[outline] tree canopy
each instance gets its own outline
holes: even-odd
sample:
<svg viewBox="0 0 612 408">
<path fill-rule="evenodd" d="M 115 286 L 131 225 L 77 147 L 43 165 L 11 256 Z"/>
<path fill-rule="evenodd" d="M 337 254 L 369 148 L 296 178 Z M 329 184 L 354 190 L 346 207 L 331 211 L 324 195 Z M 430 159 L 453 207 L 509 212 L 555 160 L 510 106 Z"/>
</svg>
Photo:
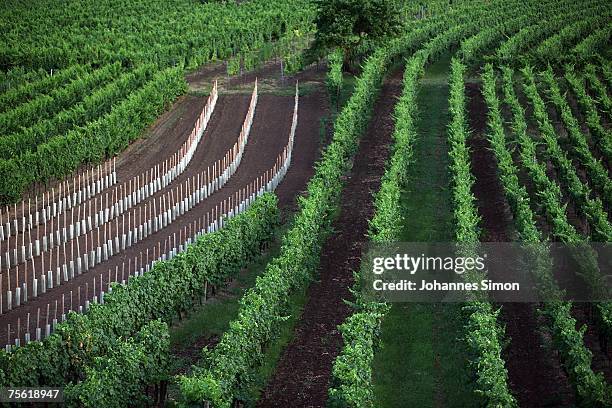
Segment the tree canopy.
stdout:
<svg viewBox="0 0 612 408">
<path fill-rule="evenodd" d="M 322 53 L 334 48 L 342 48 L 345 58 L 345 63 L 349 62 L 355 58 L 363 47 L 396 32 L 400 25 L 400 8 L 397 0 L 317 0 L 318 14 L 316 19 L 317 31 L 314 46 L 315 52 Z"/>
</svg>

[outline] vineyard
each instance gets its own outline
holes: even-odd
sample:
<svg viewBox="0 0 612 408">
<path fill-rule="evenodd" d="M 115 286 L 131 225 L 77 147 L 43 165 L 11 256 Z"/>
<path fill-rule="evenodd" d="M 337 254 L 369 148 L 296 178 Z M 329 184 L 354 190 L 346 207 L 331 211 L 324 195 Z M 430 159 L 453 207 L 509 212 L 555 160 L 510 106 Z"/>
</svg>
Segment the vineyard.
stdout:
<svg viewBox="0 0 612 408">
<path fill-rule="evenodd" d="M 5 394 L 24 387 L 60 389 L 62 407 L 612 407 L 612 90 L 612 7 L 603 0 L 428 0 L 420 3 L 401 0 L 280 0 L 220 1 L 6 0 L 0 14 L 0 388 L 0 407 L 20 402 Z M 399 254 L 410 243 L 424 249 L 447 243 L 453 259 L 479 259 L 493 248 L 520 248 L 520 258 L 487 259 L 487 268 L 452 274 L 452 283 L 464 288 L 528 275 L 530 298 L 514 301 L 493 290 L 463 290 L 454 297 L 408 300 L 372 293 L 372 253 L 381 250 Z M 61 400 L 31 399 L 33 406 Z"/>
</svg>

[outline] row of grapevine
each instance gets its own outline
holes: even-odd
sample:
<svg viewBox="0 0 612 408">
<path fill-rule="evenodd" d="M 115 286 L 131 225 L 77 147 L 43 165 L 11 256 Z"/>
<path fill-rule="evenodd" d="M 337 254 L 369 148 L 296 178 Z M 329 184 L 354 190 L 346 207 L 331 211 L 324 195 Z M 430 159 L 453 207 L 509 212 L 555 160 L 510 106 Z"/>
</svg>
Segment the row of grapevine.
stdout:
<svg viewBox="0 0 612 408">
<path fill-rule="evenodd" d="M 537 288 L 542 298 L 548 300 L 540 305 L 547 319 L 549 329 L 553 335 L 554 343 L 561 356 L 575 390 L 584 406 L 593 406 L 609 404 L 610 389 L 601 374 L 595 374 L 591 368 L 592 353 L 585 346 L 583 340 L 584 329 L 576 330 L 576 320 L 570 315 L 571 303 L 562 301 L 562 293 L 557 286 L 552 275 L 552 258 L 547 244 L 541 232 L 536 225 L 536 217 L 531 208 L 529 193 L 519 180 L 519 169 L 515 166 L 511 152 L 507 149 L 504 125 L 500 104 L 496 94 L 496 84 L 495 75 L 492 65 L 487 64 L 482 75 L 483 93 L 488 106 L 488 115 L 489 139 L 496 158 L 500 180 L 513 213 L 520 240 L 524 245 L 531 258 L 531 264 L 535 265 L 532 272 L 537 284 Z M 526 128 L 520 106 L 513 104 L 514 117 L 513 126 L 515 132 L 523 133 Z"/>
<path fill-rule="evenodd" d="M 575 2 L 567 1 L 548 0 L 544 1 L 539 4 L 531 3 L 522 7 L 519 15 L 510 19 L 503 18 L 494 25 L 488 28 L 481 30 L 472 36 L 462 41 L 459 49 L 458 54 L 465 63 L 474 63 L 482 59 L 482 55 L 488 52 L 501 41 L 514 34 L 522 28 L 526 26 L 530 26 L 536 23 L 549 13 L 561 6 L 566 6 L 567 12 L 572 11 L 572 6 Z"/>
<path fill-rule="evenodd" d="M 59 88 L 47 95 L 41 95 L 34 99 L 5 112 L 0 115 L 0 133 L 5 135 L 19 130 L 20 128 L 29 126 L 39 120 L 48 118 L 65 108 L 69 107 L 82 100 L 83 97 L 103 84 L 121 73 L 123 67 L 118 63 L 114 63 L 94 71 L 87 73 L 82 77 L 78 77 L 65 86 Z"/>
<path fill-rule="evenodd" d="M 119 104 L 114 106 L 110 112 L 83 127 L 76 128 L 39 146 L 36 151 L 26 153 L 17 158 L 0 161 L 0 200 L 4 202 L 16 201 L 33 182 L 41 182 L 53 179 L 59 179 L 75 170 L 84 162 L 97 162 L 121 151 L 127 147 L 129 143 L 139 137 L 144 129 L 179 95 L 187 88 L 181 68 L 172 68 L 157 73 L 150 81 Z"/>
<path fill-rule="evenodd" d="M 555 13 L 554 17 L 541 21 L 529 26 L 521 28 L 521 30 L 506 41 L 499 47 L 496 53 L 497 59 L 505 63 L 510 63 L 517 59 L 523 59 L 522 52 L 543 40 L 558 32 L 563 25 L 565 21 L 570 21 L 578 19 L 587 13 L 592 14 L 600 14 L 608 12 L 609 7 L 605 1 L 596 0 L 592 3 L 587 3 L 586 6 L 581 3 L 575 3 L 569 6 L 567 11 L 564 10 L 561 14 Z"/>
<path fill-rule="evenodd" d="M 610 43 L 610 39 L 612 35 L 612 24 L 608 23 L 607 25 L 593 32 L 574 47 L 572 53 L 580 58 L 585 59 L 596 57 L 605 46 Z"/>
<path fill-rule="evenodd" d="M 599 65 L 603 75 L 603 77 L 609 86 L 612 87 L 612 62 L 609 61 L 600 56 L 598 59 Z"/>
<path fill-rule="evenodd" d="M 466 143 L 468 136 L 468 131 L 465 107 L 465 91 L 464 78 L 465 66 L 456 59 L 451 61 L 449 109 L 452 118 L 448 131 L 452 195 L 455 207 L 454 214 L 456 225 L 456 239 L 459 244 L 461 256 L 476 256 L 479 245 L 479 217 L 472 189 L 474 177 L 470 169 L 470 155 Z M 508 375 L 502 355 L 504 340 L 504 330 L 497 320 L 499 313 L 481 292 L 469 294 L 472 298 L 463 308 L 469 315 L 466 330 L 466 340 L 474 356 L 471 361 L 476 371 L 476 387 L 487 402 L 487 406 L 496 407 L 516 407 L 517 403 L 508 386 Z M 473 270 L 465 272 L 464 279 L 471 281 L 481 281 L 482 275 Z"/>
<path fill-rule="evenodd" d="M 570 106 L 568 102 L 562 94 L 551 67 L 549 66 L 547 70 L 542 73 L 542 77 L 547 85 L 550 99 L 556 107 L 565 126 L 572 144 L 573 150 L 582 165 L 586 168 L 589 179 L 600 191 L 603 202 L 609 206 L 612 205 L 612 182 L 609 177 L 607 171 L 601 161 L 595 159 L 590 150 L 588 142 L 585 135 L 583 134 L 578 121 L 573 114 Z"/>
<path fill-rule="evenodd" d="M 331 104 L 337 107 L 338 102 L 339 104 L 339 97 L 343 82 L 343 70 L 344 56 L 341 49 L 336 49 L 328 55 L 327 62 L 329 69 L 326 78 L 326 85 Z"/>
<path fill-rule="evenodd" d="M 76 127 L 85 125 L 110 111 L 112 107 L 133 92 L 137 90 L 150 80 L 155 70 L 154 64 L 145 64 L 134 70 L 126 73 L 113 80 L 84 97 L 82 101 L 58 113 L 50 119 L 38 121 L 31 126 L 24 128 L 20 131 L 0 138 L 0 159 L 9 160 L 17 157 L 21 154 L 28 151 L 35 151 L 37 146 L 55 137 L 61 136 Z"/>
<path fill-rule="evenodd" d="M 36 82 L 50 75 L 46 70 L 42 69 L 31 70 L 24 67 L 15 67 L 5 71 L 0 71 L 0 94 L 8 93 L 17 88 L 21 87 L 21 86 L 30 82 Z"/>
<path fill-rule="evenodd" d="M 303 57 L 304 51 L 309 45 L 313 35 L 314 28 L 306 27 L 302 30 L 297 30 L 286 32 L 284 36 L 273 42 L 264 43 L 260 48 L 252 49 L 250 48 L 240 52 L 227 60 L 227 76 L 233 76 L 259 68 L 266 62 L 279 57 L 281 62 L 282 75 L 287 74 L 294 74 L 303 68 L 306 62 Z"/>
<path fill-rule="evenodd" d="M 531 67 L 525 67 L 522 71 L 526 80 L 524 84 L 524 91 L 533 107 L 533 113 L 546 146 L 547 157 L 554 163 L 560 177 L 564 182 L 570 195 L 576 203 L 581 212 L 587 217 L 594 238 L 603 242 L 612 242 L 612 225 L 608 222 L 607 215 L 599 198 L 592 198 L 590 190 L 578 177 L 573 163 L 559 145 L 554 127 L 550 119 L 544 102 L 538 92 L 535 82 L 535 78 Z"/>
<path fill-rule="evenodd" d="M 579 40 L 589 33 L 605 24 L 610 19 L 609 8 L 603 14 L 597 9 L 591 9 L 581 15 L 581 18 L 566 26 L 556 34 L 546 39 L 538 46 L 533 49 L 532 54 L 541 62 L 549 62 L 562 59 L 571 54 L 566 51 L 574 42 Z"/>
<path fill-rule="evenodd" d="M 607 93 L 606 87 L 597 75 L 597 70 L 596 66 L 592 64 L 588 64 L 584 70 L 584 76 L 591 88 L 594 92 L 596 96 L 597 102 L 601 105 L 603 109 L 607 114 L 609 119 L 612 119 L 612 99 Z"/>
<path fill-rule="evenodd" d="M 118 340 L 108 354 L 97 357 L 91 365 L 85 366 L 84 371 L 85 378 L 76 384 L 69 384 L 64 391 L 64 406 L 78 408 L 121 408 L 129 406 L 148 406 L 151 402 L 144 390 L 152 384 L 158 385 L 163 381 L 167 381 L 170 368 L 170 343 L 168 325 L 156 319 L 147 324 L 132 337 Z"/>
<path fill-rule="evenodd" d="M 465 63 L 472 63 L 478 61 L 482 58 L 482 54 L 491 48 L 506 36 L 513 34 L 519 29 L 527 25 L 533 24 L 534 18 L 537 18 L 537 14 L 530 14 L 527 9 L 524 14 L 509 20 L 504 21 L 490 28 L 483 30 L 464 40 L 463 40 L 457 53 Z M 544 3 L 543 7 L 547 6 Z"/>
<path fill-rule="evenodd" d="M 540 206 L 544 209 L 551 227 L 551 233 L 553 237 L 563 243 L 573 245 L 586 243 L 586 239 L 579 234 L 573 225 L 569 223 L 565 211 L 565 206 L 561 204 L 562 200 L 562 194 L 559 185 L 548 177 L 546 170 L 546 165 L 538 160 L 536 144 L 527 133 L 527 127 L 525 113 L 513 88 L 513 71 L 508 68 L 503 68 L 503 89 L 505 101 L 512 111 L 512 129 L 519 147 L 519 157 L 531 180 L 539 191 L 537 198 Z M 572 254 L 580 266 L 579 276 L 590 286 L 595 298 L 606 298 L 605 289 L 602 275 L 597 263 L 596 254 L 591 251 L 580 249 Z M 597 309 L 602 327 L 607 333 L 612 333 L 612 306 L 608 303 L 597 303 Z"/>
<path fill-rule="evenodd" d="M 85 74 L 87 67 L 82 65 L 74 65 L 68 68 L 63 69 L 55 73 L 36 80 L 26 82 L 18 86 L 12 88 L 4 93 L 0 94 L 0 113 L 34 98 L 35 97 L 42 94 L 47 94 L 51 91 L 66 84 L 68 82 L 74 80 L 75 77 L 79 77 Z"/>
<path fill-rule="evenodd" d="M 612 131 L 604 128 L 594 100 L 587 92 L 583 79 L 575 72 L 573 67 L 569 65 L 565 67 L 565 77 L 569 84 L 571 89 L 576 96 L 579 104 L 581 107 L 586 120 L 586 123 L 590 131 L 591 135 L 597 143 L 597 145 L 603 156 L 609 163 L 612 163 Z"/>
<path fill-rule="evenodd" d="M 222 229 L 203 235 L 184 252 L 167 261 L 157 262 L 151 270 L 143 275 L 130 280 L 127 285 L 113 285 L 111 292 L 104 295 L 104 304 L 92 304 L 86 315 L 70 313 L 66 322 L 58 324 L 54 334 L 39 342 L 32 342 L 9 353 L 0 352 L 0 379 L 4 385 L 64 385 L 82 378 L 84 368 L 92 363 L 97 357 L 105 355 L 115 347 L 117 339 L 130 337 L 152 320 L 159 319 L 171 323 L 179 314 L 192 308 L 197 300 L 206 293 L 208 284 L 214 287 L 235 274 L 260 252 L 263 245 L 269 241 L 279 218 L 276 196 L 267 194 L 259 198 L 244 212 L 227 221 Z"/>
</svg>

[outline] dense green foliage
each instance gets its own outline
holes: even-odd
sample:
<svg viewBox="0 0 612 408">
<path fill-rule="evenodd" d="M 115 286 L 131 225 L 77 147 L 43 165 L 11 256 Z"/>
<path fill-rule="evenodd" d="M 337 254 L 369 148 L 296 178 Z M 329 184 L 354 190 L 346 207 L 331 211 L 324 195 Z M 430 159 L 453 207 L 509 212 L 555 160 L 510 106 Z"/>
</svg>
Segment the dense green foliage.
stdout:
<svg viewBox="0 0 612 408">
<path fill-rule="evenodd" d="M 509 203 L 512 209 L 520 241 L 524 243 L 534 266 L 532 270 L 541 297 L 547 301 L 542 304 L 542 310 L 548 318 L 548 326 L 553 335 L 555 345 L 560 352 L 578 396 L 588 406 L 604 405 L 605 401 L 609 404 L 609 391 L 602 375 L 595 374 L 591 368 L 592 354 L 583 343 L 584 328 L 576 329 L 576 321 L 570 314 L 571 302 L 562 302 L 562 293 L 556 285 L 552 272 L 552 260 L 548 246 L 543 235 L 536 225 L 536 216 L 530 207 L 530 198 L 525 187 L 519 183 L 519 170 L 515 165 L 511 154 L 506 145 L 505 131 L 501 111 L 500 103 L 497 97 L 495 75 L 492 65 L 487 65 L 482 75 L 484 96 L 488 106 L 489 137 L 497 162 L 500 179 Z M 519 107 L 514 106 L 514 129 L 523 132 L 524 124 Z"/>
<path fill-rule="evenodd" d="M 572 2 L 566 6 L 553 3 L 553 8 L 547 13 L 540 15 L 541 19 L 535 21 L 530 25 L 523 27 L 504 42 L 496 51 L 496 55 L 500 62 L 511 64 L 529 59 L 529 50 L 537 46 L 541 47 L 540 52 L 536 52 L 536 56 L 551 55 L 556 59 L 564 59 L 567 44 L 562 41 L 559 45 L 553 39 L 565 24 L 565 22 L 590 17 L 597 18 L 601 15 L 609 13 L 609 7 L 606 2 L 596 1 L 590 2 Z M 579 27 L 567 28 L 571 35 L 575 29 L 579 31 Z M 569 52 L 567 57 L 574 57 Z M 588 58 L 593 56 L 584 56 Z"/>
<path fill-rule="evenodd" d="M 241 52 L 260 48 L 264 43 L 281 38 L 285 32 L 303 28 L 311 23 L 314 16 L 314 8 L 309 2 L 290 0 L 255 0 L 238 4 L 231 2 L 203 4 L 190 0 L 177 0 L 161 2 L 148 0 L 134 2 L 82 0 L 74 0 L 58 3 L 48 0 L 38 0 L 27 4 L 17 1 L 6 1 L 0 15 L 0 67 L 5 69 L 16 66 L 50 69 L 66 67 L 76 63 L 88 63 L 95 66 L 120 60 L 124 67 L 153 62 L 162 67 L 179 64 L 192 69 L 212 60 L 225 59 Z M 83 27 L 89 28 L 84 33 Z"/>
<path fill-rule="evenodd" d="M 586 90 L 584 80 L 576 72 L 573 67 L 569 65 L 565 67 L 565 77 L 569 84 L 571 89 L 576 96 L 586 120 L 585 120 L 593 138 L 594 138 L 601 153 L 606 159 L 608 163 L 612 162 L 612 130 L 604 128 L 598 111 L 596 107 L 596 103 Z"/>
<path fill-rule="evenodd" d="M 75 79 L 63 87 L 58 88 L 47 95 L 41 95 L 13 109 L 0 114 L 0 134 L 8 134 L 17 131 L 20 127 L 27 126 L 39 120 L 43 120 L 55 114 L 65 108 L 73 105 L 81 101 L 84 96 L 104 83 L 119 75 L 122 71 L 120 63 L 113 63 L 102 68 L 85 74 L 81 77 Z"/>
<path fill-rule="evenodd" d="M 343 54 L 341 49 L 336 49 L 330 53 L 327 59 L 329 69 L 326 78 L 326 85 L 331 103 L 337 107 L 339 101 L 339 96 L 343 82 Z"/>
<path fill-rule="evenodd" d="M 564 37 L 558 38 L 559 34 L 554 34 L 543 41 L 534 52 L 522 54 L 519 51 L 529 47 L 536 32 L 542 31 L 541 35 L 545 38 L 548 33 L 555 31 L 556 27 L 552 26 L 546 31 L 542 29 L 542 22 L 549 18 L 552 13 L 558 17 L 568 20 L 583 16 L 586 10 L 594 19 L 601 11 L 605 9 L 605 5 L 599 0 L 586 1 L 578 3 L 570 0 L 548 0 L 540 2 L 531 2 L 520 4 L 520 10 L 506 18 L 496 21 L 494 25 L 489 25 L 463 41 L 458 52 L 464 62 L 472 64 L 480 64 L 482 61 L 500 59 L 507 64 L 516 64 L 526 60 L 533 60 L 540 61 L 545 58 L 561 59 L 566 56 L 571 59 L 573 54 L 563 52 L 571 41 Z M 568 35 L 575 31 L 567 29 Z"/>
<path fill-rule="evenodd" d="M 43 94 L 47 94 L 56 88 L 62 86 L 78 77 L 82 76 L 87 70 L 87 66 L 77 65 L 61 70 L 53 75 L 46 75 L 41 78 L 35 78 L 17 86 L 15 86 L 0 95 L 0 113 L 9 109 Z"/>
<path fill-rule="evenodd" d="M 132 141 L 140 137 L 143 130 L 153 122 L 176 97 L 185 91 L 186 87 L 182 69 L 171 68 L 159 72 L 141 88 L 132 93 L 120 103 L 113 106 L 108 113 L 82 127 L 75 128 L 38 146 L 35 150 L 7 160 L 0 160 L 0 201 L 5 202 L 16 201 L 33 182 L 43 182 L 69 174 L 74 171 L 84 162 L 97 162 L 121 152 Z"/>
<path fill-rule="evenodd" d="M 572 51 L 573 54 L 583 59 L 588 59 L 599 56 L 601 52 L 605 50 L 606 45 L 609 45 L 612 34 L 612 24 L 609 23 L 609 17 L 608 20 L 608 24 L 594 31 L 575 46 Z"/>
<path fill-rule="evenodd" d="M 522 71 L 526 79 L 524 90 L 533 108 L 533 114 L 537 122 L 542 137 L 546 145 L 547 156 L 555 165 L 561 178 L 567 187 L 569 193 L 578 205 L 580 210 L 587 218 L 592 228 L 592 237 L 603 242 L 612 242 L 612 226 L 608 221 L 607 216 L 600 199 L 591 197 L 591 192 L 588 186 L 582 183 L 577 174 L 574 165 L 558 142 L 556 132 L 548 114 L 546 106 L 539 94 L 535 82 L 534 75 L 530 67 L 525 67 Z"/>
<path fill-rule="evenodd" d="M 35 151 L 38 146 L 55 137 L 61 136 L 76 127 L 85 125 L 110 111 L 114 105 L 139 89 L 150 80 L 156 68 L 153 64 L 146 64 L 134 70 L 121 75 L 83 97 L 82 101 L 70 106 L 49 119 L 36 121 L 30 126 L 0 138 L 0 159 L 9 160 L 18 156 L 27 151 Z"/>
<path fill-rule="evenodd" d="M 317 29 L 313 48 L 323 52 L 339 47 L 343 53 L 345 63 L 350 63 L 356 55 L 359 55 L 362 49 L 367 47 L 371 44 L 396 33 L 400 26 L 400 16 L 398 12 L 399 4 L 397 0 L 317 0 L 318 12 L 315 22 Z"/>
<path fill-rule="evenodd" d="M 76 384 L 70 384 L 64 389 L 65 406 L 95 408 L 99 407 L 120 408 L 131 406 L 145 406 L 151 402 L 144 391 L 150 384 L 159 384 L 167 379 L 170 365 L 169 350 L 170 346 L 168 326 L 158 319 L 147 324 L 132 337 L 121 341 L 106 354 L 95 358 L 93 364 L 85 369 L 85 379 Z"/>
<path fill-rule="evenodd" d="M 550 98 L 556 107 L 567 130 L 576 156 L 589 175 L 589 181 L 599 189 L 602 199 L 608 206 L 612 205 L 612 183 L 604 166 L 600 160 L 595 159 L 590 149 L 586 135 L 582 131 L 578 121 L 573 114 L 570 106 L 560 89 L 551 67 L 549 66 L 547 70 L 542 73 L 542 77 L 547 85 Z"/>
<path fill-rule="evenodd" d="M 604 83 L 598 76 L 598 71 L 596 66 L 592 64 L 588 64 L 585 68 L 584 76 L 591 88 L 595 93 L 597 101 L 602 107 L 605 112 L 607 112 L 609 118 L 612 118 L 612 99 L 607 93 L 606 87 Z"/>
<path fill-rule="evenodd" d="M 113 284 L 111 293 L 105 295 L 103 304 L 93 304 L 85 315 L 70 313 L 67 322 L 59 324 L 55 333 L 40 342 L 33 342 L 8 354 L 0 350 L 0 377 L 5 385 L 34 386 L 39 385 L 58 386 L 86 378 L 86 369 L 94 364 L 97 357 L 101 357 L 116 349 L 120 340 L 134 335 L 151 320 L 160 319 L 169 323 L 181 313 L 191 309 L 204 293 L 207 284 L 214 286 L 233 276 L 260 252 L 262 245 L 269 241 L 279 216 L 276 197 L 271 194 L 266 194 L 256 200 L 247 211 L 229 220 L 221 230 L 203 235 L 184 252 L 170 260 L 156 263 L 150 272 L 130 280 L 127 285 Z M 103 365 L 96 370 L 103 370 Z"/>
</svg>

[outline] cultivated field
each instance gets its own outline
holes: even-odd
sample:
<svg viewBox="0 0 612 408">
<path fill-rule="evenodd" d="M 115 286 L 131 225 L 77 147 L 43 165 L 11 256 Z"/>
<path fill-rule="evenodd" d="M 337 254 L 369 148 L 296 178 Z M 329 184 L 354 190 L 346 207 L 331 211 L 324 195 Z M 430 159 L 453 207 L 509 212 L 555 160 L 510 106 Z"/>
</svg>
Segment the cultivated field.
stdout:
<svg viewBox="0 0 612 408">
<path fill-rule="evenodd" d="M 611 59 L 612 9 L 608 2 L 557 0 L 364 1 L 360 16 L 373 4 L 391 4 L 400 25 L 380 38 L 351 37 L 352 45 L 321 48 L 323 3 L 301 0 L 231 2 L 74 0 L 59 3 L 37 0 L 28 5 L 9 0 L 0 12 L 0 345 L 0 385 L 10 387 L 61 387 L 66 407 L 172 406 L 235 407 L 612 407 L 612 300 L 610 291 L 612 224 L 612 66 Z M 521 261 L 497 259 L 487 268 L 453 276 L 463 284 L 508 280 L 526 263 L 534 299 L 512 303 L 497 292 L 463 291 L 459 302 L 399 302 L 368 296 L 369 248 L 400 243 L 453 243 L 453 257 L 476 258 L 492 244 L 521 246 Z"/>
</svg>

